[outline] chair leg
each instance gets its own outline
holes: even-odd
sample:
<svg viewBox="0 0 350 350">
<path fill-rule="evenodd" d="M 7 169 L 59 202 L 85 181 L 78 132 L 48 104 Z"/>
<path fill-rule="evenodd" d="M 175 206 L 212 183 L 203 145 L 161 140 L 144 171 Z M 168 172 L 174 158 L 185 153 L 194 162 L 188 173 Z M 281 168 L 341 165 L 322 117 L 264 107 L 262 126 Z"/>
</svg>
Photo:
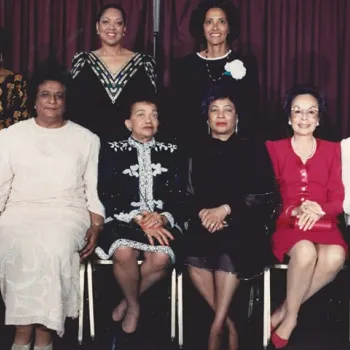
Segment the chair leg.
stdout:
<svg viewBox="0 0 350 350">
<path fill-rule="evenodd" d="M 177 298 L 178 306 L 177 304 L 178 314 L 178 344 L 180 349 L 182 349 L 184 344 L 183 333 L 183 277 L 182 273 L 179 273 L 177 279 Z"/>
<path fill-rule="evenodd" d="M 93 280 L 92 265 L 91 261 L 88 261 L 87 266 L 87 275 L 88 295 L 89 311 L 90 331 L 90 335 L 92 339 L 93 341 L 95 337 L 94 307 L 93 286 Z"/>
<path fill-rule="evenodd" d="M 172 271 L 171 282 L 171 340 L 174 341 L 176 336 L 176 270 L 174 267 Z"/>
<path fill-rule="evenodd" d="M 80 268 L 80 296 L 79 305 L 80 303 L 79 310 L 78 330 L 78 341 L 81 346 L 83 339 L 83 322 L 84 302 L 84 297 L 85 277 L 85 273 L 86 267 L 85 263 L 81 263 Z"/>
<path fill-rule="evenodd" d="M 263 314 L 263 347 L 266 348 L 268 344 L 270 337 L 270 324 L 271 306 L 270 277 L 271 271 L 270 273 L 270 268 L 266 268 L 264 272 L 264 293 Z"/>
</svg>

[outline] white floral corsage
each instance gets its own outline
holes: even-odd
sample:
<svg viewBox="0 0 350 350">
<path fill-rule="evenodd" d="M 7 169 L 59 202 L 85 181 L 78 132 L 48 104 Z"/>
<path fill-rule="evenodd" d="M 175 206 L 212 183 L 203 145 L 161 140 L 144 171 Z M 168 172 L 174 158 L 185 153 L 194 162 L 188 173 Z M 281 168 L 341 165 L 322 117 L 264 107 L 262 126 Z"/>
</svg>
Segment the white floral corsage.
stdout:
<svg viewBox="0 0 350 350">
<path fill-rule="evenodd" d="M 233 61 L 226 63 L 224 67 L 226 71 L 224 74 L 225 75 L 232 76 L 233 79 L 239 80 L 243 78 L 246 74 L 246 69 L 242 61 L 237 59 L 233 60 Z"/>
</svg>

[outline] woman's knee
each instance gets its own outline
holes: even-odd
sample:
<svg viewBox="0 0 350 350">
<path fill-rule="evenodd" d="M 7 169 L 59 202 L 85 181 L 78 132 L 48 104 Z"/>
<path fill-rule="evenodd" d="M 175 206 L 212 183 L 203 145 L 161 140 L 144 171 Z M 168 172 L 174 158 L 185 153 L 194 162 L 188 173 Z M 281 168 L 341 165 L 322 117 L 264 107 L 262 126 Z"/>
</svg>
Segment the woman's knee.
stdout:
<svg viewBox="0 0 350 350">
<path fill-rule="evenodd" d="M 153 255 L 150 255 L 151 261 L 153 266 L 159 270 L 161 270 L 165 269 L 169 266 L 170 262 L 170 258 L 168 254 L 162 253 L 150 253 Z"/>
<path fill-rule="evenodd" d="M 17 325 L 16 328 L 16 333 L 25 334 L 31 334 L 33 332 L 34 326 L 35 325 Z"/>
<path fill-rule="evenodd" d="M 317 260 L 317 250 L 315 245 L 311 242 L 306 240 L 302 240 L 295 244 L 290 251 L 289 254 L 292 263 L 297 265 L 301 267 L 305 267 L 314 266 Z"/>
<path fill-rule="evenodd" d="M 132 248 L 126 247 L 117 248 L 113 255 L 113 259 L 114 263 L 121 264 L 127 264 L 131 262 L 136 260 L 138 256 L 139 252 L 136 250 Z"/>
<path fill-rule="evenodd" d="M 337 273 L 343 266 L 346 258 L 346 254 L 344 249 L 340 246 L 333 245 L 327 246 L 323 245 L 319 246 L 318 261 L 318 265 L 323 269 L 325 273 Z"/>
</svg>

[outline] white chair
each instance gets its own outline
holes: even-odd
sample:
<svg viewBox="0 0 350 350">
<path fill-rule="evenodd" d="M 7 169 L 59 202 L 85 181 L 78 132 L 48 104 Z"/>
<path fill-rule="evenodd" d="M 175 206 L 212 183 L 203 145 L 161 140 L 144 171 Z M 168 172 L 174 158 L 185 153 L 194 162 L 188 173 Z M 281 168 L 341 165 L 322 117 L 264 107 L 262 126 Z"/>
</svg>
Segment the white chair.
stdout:
<svg viewBox="0 0 350 350">
<path fill-rule="evenodd" d="M 270 330 L 271 322 L 271 269 L 288 270 L 288 264 L 276 264 L 268 268 L 266 268 L 264 272 L 264 292 L 263 315 L 263 345 L 264 349 L 266 348 L 270 339 L 271 333 L 271 328 Z M 349 343 L 350 341 L 350 299 L 349 301 Z M 345 265 L 343 269 L 347 268 Z"/>
<path fill-rule="evenodd" d="M 80 266 L 80 310 L 79 319 L 78 340 L 80 344 L 82 344 L 83 336 L 83 320 L 85 276 L 85 269 L 87 272 L 88 299 L 89 313 L 90 335 L 93 340 L 95 337 L 94 303 L 93 292 L 93 272 L 92 265 L 111 265 L 113 264 L 112 260 L 98 260 L 89 260 Z M 183 284 L 182 272 L 177 275 L 175 267 L 173 268 L 171 274 L 171 293 L 170 297 L 171 301 L 171 338 L 173 342 L 176 337 L 176 317 L 178 321 L 178 325 L 177 329 L 178 333 L 178 344 L 181 349 L 183 346 L 183 301 L 182 282 Z M 142 264 L 142 259 L 137 263 Z"/>
<path fill-rule="evenodd" d="M 263 314 L 263 344 L 264 348 L 266 348 L 270 339 L 271 333 L 270 325 L 271 319 L 271 268 L 280 269 L 288 269 L 288 264 L 276 264 L 270 267 L 267 267 L 264 272 L 263 280 L 264 288 L 263 286 L 264 291 Z"/>
</svg>

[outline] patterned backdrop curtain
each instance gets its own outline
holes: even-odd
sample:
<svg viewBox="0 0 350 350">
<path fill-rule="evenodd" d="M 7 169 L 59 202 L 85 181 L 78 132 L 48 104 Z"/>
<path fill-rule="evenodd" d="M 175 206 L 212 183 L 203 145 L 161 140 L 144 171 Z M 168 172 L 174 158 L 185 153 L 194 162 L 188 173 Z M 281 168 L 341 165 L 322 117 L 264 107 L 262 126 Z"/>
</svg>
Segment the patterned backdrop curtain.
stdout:
<svg viewBox="0 0 350 350">
<path fill-rule="evenodd" d="M 127 48 L 152 54 L 153 42 L 153 0 L 121 0 L 117 1 L 109 0 L 0 0 L 0 26 L 5 28 L 11 39 L 12 46 L 6 61 L 6 66 L 12 70 L 26 74 L 32 71 L 36 63 L 51 56 L 55 56 L 69 67 L 74 54 L 79 51 L 96 49 L 99 45 L 95 27 L 95 18 L 99 9 L 106 3 L 114 3 L 122 5 L 127 14 L 127 33 L 124 44 Z"/>
<path fill-rule="evenodd" d="M 335 123 L 338 133 L 345 137 L 350 136 L 350 99 L 350 0 L 233 0 L 239 9 L 241 18 L 241 31 L 239 39 L 235 44 L 239 51 L 243 52 L 252 51 L 257 58 L 259 67 L 263 120 L 270 121 L 275 124 L 281 120 L 280 105 L 286 90 L 295 83 L 311 83 L 317 85 L 324 90 L 329 102 L 330 119 Z M 195 50 L 195 44 L 188 31 L 188 26 L 191 12 L 201 0 L 163 0 L 161 12 L 160 44 L 161 60 L 164 66 L 163 80 L 166 86 L 170 86 L 173 64 L 176 59 Z"/>
<path fill-rule="evenodd" d="M 348 101 L 350 94 L 350 17 L 350 0 L 233 0 L 240 10 L 241 16 L 241 33 L 236 45 L 237 49 L 243 52 L 251 51 L 256 55 L 259 65 L 262 114 L 263 120 L 277 122 L 280 117 L 280 107 L 282 98 L 289 87 L 294 84 L 308 82 L 320 86 L 325 92 L 329 101 L 330 118 L 336 125 L 337 131 L 344 137 L 350 135 L 350 105 Z M 26 74 L 32 71 L 37 62 L 54 54 L 69 66 L 73 55 L 77 51 L 94 49 L 98 47 L 95 29 L 95 15 L 102 4 L 112 2 L 121 4 L 128 14 L 127 33 L 125 44 L 128 48 L 152 54 L 153 37 L 152 0 L 4 0 L 0 0 L 0 25 L 10 33 L 12 40 L 12 47 L 7 59 L 7 66 L 11 69 Z M 157 54 L 157 60 L 163 83 L 168 87 L 171 83 L 174 61 L 197 48 L 188 31 L 189 16 L 200 0 L 161 0 L 161 21 Z"/>
</svg>

